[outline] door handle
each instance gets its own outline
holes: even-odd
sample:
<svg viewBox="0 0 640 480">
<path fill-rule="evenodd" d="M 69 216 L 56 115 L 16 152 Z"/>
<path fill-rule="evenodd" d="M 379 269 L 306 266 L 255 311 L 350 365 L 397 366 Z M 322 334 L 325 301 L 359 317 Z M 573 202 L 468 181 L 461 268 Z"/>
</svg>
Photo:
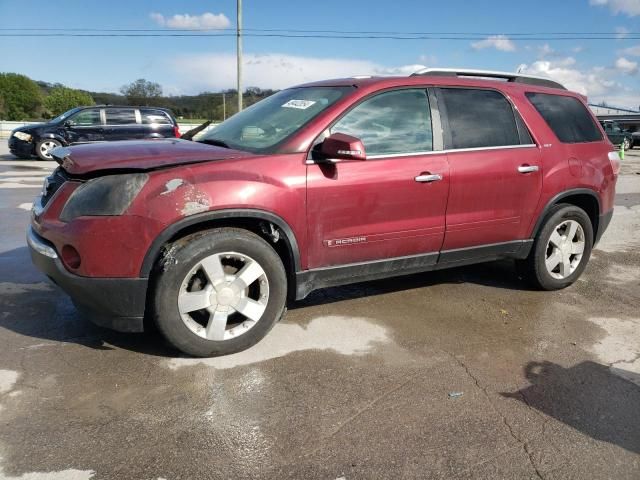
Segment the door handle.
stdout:
<svg viewBox="0 0 640 480">
<path fill-rule="evenodd" d="M 421 174 L 417 176 L 416 175 L 415 180 L 416 182 L 427 183 L 438 181 L 442 180 L 442 175 L 438 174 Z"/>
<path fill-rule="evenodd" d="M 518 172 L 521 173 L 527 173 L 536 172 L 539 170 L 539 166 L 535 165 L 522 165 L 518 167 Z"/>
</svg>

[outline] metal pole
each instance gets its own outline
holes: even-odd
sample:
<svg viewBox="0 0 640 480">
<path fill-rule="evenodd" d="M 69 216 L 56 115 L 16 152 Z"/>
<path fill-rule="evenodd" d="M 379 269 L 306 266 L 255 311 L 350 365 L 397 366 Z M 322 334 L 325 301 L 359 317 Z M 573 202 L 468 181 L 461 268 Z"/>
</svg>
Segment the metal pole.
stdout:
<svg viewBox="0 0 640 480">
<path fill-rule="evenodd" d="M 242 0 L 237 0 L 237 86 L 238 108 L 238 112 L 242 111 L 243 107 L 242 82 L 242 39 L 241 35 L 242 25 Z"/>
<path fill-rule="evenodd" d="M 225 92 L 222 93 L 223 105 L 223 121 L 226 120 L 226 99 Z"/>
</svg>

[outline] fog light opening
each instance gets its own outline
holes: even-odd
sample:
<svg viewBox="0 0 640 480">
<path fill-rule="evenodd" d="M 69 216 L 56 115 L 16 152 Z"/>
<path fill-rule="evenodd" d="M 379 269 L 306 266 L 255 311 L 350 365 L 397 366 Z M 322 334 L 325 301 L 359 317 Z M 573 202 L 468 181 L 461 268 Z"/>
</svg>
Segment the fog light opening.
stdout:
<svg viewBox="0 0 640 480">
<path fill-rule="evenodd" d="M 76 269 L 80 266 L 81 262 L 81 258 L 79 253 L 73 246 L 69 245 L 64 245 L 61 252 L 61 257 L 64 264 L 68 267 L 72 269 Z"/>
</svg>

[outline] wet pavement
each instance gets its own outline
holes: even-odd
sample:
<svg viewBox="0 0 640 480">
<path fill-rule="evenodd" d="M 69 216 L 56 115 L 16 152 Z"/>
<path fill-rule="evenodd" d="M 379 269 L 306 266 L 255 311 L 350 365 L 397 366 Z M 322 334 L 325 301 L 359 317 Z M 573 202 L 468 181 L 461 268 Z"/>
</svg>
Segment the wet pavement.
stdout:
<svg viewBox="0 0 640 480">
<path fill-rule="evenodd" d="M 286 479 L 461 478 L 593 478 L 640 479 L 640 153 L 627 154 L 618 188 L 615 217 L 582 278 L 574 286 L 559 292 L 533 292 L 517 276 L 510 262 L 500 262 L 319 291 L 291 308 L 283 321 L 259 344 L 245 352 L 222 358 L 201 360 L 179 357 L 155 334 L 121 334 L 97 328 L 78 315 L 68 299 L 31 266 L 24 240 L 30 203 L 53 164 L 11 160 L 3 144 L 0 156 L 0 480 L 268 478 Z"/>
</svg>

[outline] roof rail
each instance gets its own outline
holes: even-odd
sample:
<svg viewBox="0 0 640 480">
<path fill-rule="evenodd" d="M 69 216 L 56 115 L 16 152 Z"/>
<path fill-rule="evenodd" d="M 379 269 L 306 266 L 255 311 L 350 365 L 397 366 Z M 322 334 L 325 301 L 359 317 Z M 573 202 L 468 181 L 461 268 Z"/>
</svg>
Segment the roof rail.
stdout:
<svg viewBox="0 0 640 480">
<path fill-rule="evenodd" d="M 567 90 L 562 84 L 544 77 L 528 75 L 518 73 L 495 71 L 466 69 L 444 68 L 424 68 L 411 74 L 411 76 L 445 76 L 468 77 L 479 77 L 503 79 L 509 82 L 520 83 Z"/>
</svg>

